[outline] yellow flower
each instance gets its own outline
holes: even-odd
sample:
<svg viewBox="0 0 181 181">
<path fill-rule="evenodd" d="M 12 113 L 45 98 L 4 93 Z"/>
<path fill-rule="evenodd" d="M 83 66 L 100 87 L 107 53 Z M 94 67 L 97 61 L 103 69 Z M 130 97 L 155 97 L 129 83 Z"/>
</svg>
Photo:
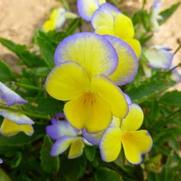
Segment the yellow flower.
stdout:
<svg viewBox="0 0 181 181">
<path fill-rule="evenodd" d="M 97 132 L 107 128 L 114 114 L 117 117 L 122 118 L 126 115 L 128 107 L 124 95 L 119 88 L 118 88 L 111 82 L 103 76 L 96 76 L 90 77 L 86 70 L 77 64 L 73 62 L 68 62 L 61 65 L 62 66 L 55 67 L 49 75 L 46 82 L 46 89 L 49 94 L 53 97 L 59 100 L 68 101 L 65 105 L 64 110 L 67 119 L 75 128 L 80 129 L 84 128 L 91 132 Z"/>
<path fill-rule="evenodd" d="M 120 153 L 122 147 L 123 147 L 126 159 L 131 163 L 134 164 L 139 164 L 142 160 L 142 155 L 146 153 L 151 149 L 152 145 L 152 139 L 148 131 L 144 130 L 138 130 L 141 126 L 143 122 L 143 117 L 144 117 L 143 113 L 141 109 L 138 105 L 134 104 L 131 104 L 129 108 L 129 112 L 127 116 L 120 122 L 119 119 L 114 120 L 115 124 L 109 127 L 105 132 L 101 140 L 99 145 L 101 152 L 101 156 L 104 161 L 109 162 L 113 161 L 117 159 Z"/>
<path fill-rule="evenodd" d="M 77 15 L 71 12 L 67 11 L 63 8 L 62 7 L 60 8 L 54 9 L 51 13 L 49 18 L 48 20 L 44 22 L 43 26 L 43 30 L 46 32 L 53 31 L 58 29 L 62 27 L 66 20 L 67 19 L 72 19 L 77 17 Z"/>
<path fill-rule="evenodd" d="M 92 25 L 95 30 L 96 33 L 104 35 L 113 35 L 123 40 L 129 44 L 135 52 L 138 58 L 140 56 L 141 52 L 141 47 L 139 41 L 134 38 L 135 33 L 134 31 L 134 27 L 130 18 L 121 13 L 117 8 L 112 5 L 108 3 L 104 3 L 104 4 L 100 6 L 98 10 L 94 13 L 92 18 L 91 21 Z"/>
<path fill-rule="evenodd" d="M 33 134 L 34 130 L 32 124 L 34 124 L 34 123 L 30 118 L 25 115 L 21 113 L 10 110 L 4 108 L 0 108 L 0 117 L 1 115 L 4 119 L 0 127 L 0 133 L 5 136 L 13 136 L 19 133 L 19 132 L 23 132 L 27 135 L 30 136 Z M 25 100 L 20 96 L 16 93 L 10 89 L 4 84 L 1 81 L 0 83 L 0 107 L 2 104 L 2 107 L 5 106 L 13 107 L 17 104 L 24 104 L 28 102 Z"/>
</svg>

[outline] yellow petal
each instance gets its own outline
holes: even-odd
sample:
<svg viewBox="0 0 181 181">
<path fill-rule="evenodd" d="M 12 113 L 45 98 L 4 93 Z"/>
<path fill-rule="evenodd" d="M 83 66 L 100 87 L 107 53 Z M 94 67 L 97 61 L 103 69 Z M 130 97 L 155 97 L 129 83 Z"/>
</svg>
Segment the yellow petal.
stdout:
<svg viewBox="0 0 181 181">
<path fill-rule="evenodd" d="M 68 121 L 75 127 L 79 129 L 86 128 L 88 132 L 96 132 L 101 131 L 106 128 L 107 128 L 112 118 L 111 110 L 108 103 L 106 102 L 98 96 L 95 95 L 88 92 L 86 96 L 86 94 L 81 96 L 81 97 L 74 99 L 66 103 L 64 109 L 65 114 Z"/>
<path fill-rule="evenodd" d="M 124 150 L 125 155 L 127 160 L 133 164 L 139 164 L 142 160 L 142 155 L 146 153 L 151 149 L 152 143 L 152 139 L 148 132 L 145 130 L 142 130 L 138 131 L 130 131 L 123 133 L 122 138 L 122 142 Z"/>
<path fill-rule="evenodd" d="M 102 26 L 101 26 L 99 27 L 94 31 L 98 34 L 103 35 L 114 35 L 114 30 L 112 27 Z"/>
<path fill-rule="evenodd" d="M 137 72 L 138 68 L 138 61 L 136 56 L 134 52 L 128 44 L 118 38 L 111 36 L 105 36 L 111 43 L 115 49 L 118 55 L 118 65 L 115 71 L 109 76 L 111 80 L 112 80 L 118 84 L 119 85 L 123 85 L 128 83 L 135 79 L 134 78 Z"/>
<path fill-rule="evenodd" d="M 95 78 L 92 81 L 92 89 L 104 100 L 110 105 L 112 113 L 115 117 L 122 118 L 127 114 L 128 109 L 128 105 L 124 95 L 120 89 L 110 81 L 107 79 L 103 77 L 100 76 Z"/>
<path fill-rule="evenodd" d="M 144 116 L 142 109 L 137 105 L 135 104 L 133 104 L 129 106 L 129 111 L 127 115 L 122 121 L 121 130 L 126 131 L 134 131 L 138 130 L 141 126 L 143 122 Z"/>
<path fill-rule="evenodd" d="M 111 74 L 115 69 L 117 65 L 118 61 L 117 53 L 110 43 L 101 36 L 94 33 L 86 32 L 82 33 L 78 33 L 70 36 L 64 39 L 58 46 L 55 52 L 55 61 L 56 65 L 60 65 L 66 61 L 74 61 L 86 70 L 90 76 L 90 77 L 93 76 L 102 74 L 107 75 Z"/>
<path fill-rule="evenodd" d="M 33 134 L 34 130 L 32 126 L 33 125 L 23 124 L 16 124 L 15 122 L 5 119 L 4 119 L 0 129 L 1 134 L 5 136 L 13 136 L 19 133 L 20 132 L 24 132 L 26 135 L 31 136 Z"/>
<path fill-rule="evenodd" d="M 139 58 L 141 54 L 141 46 L 138 40 L 137 40 L 133 38 L 132 38 L 128 39 L 130 38 L 125 38 L 124 41 L 130 45 L 130 46 L 134 51 L 137 57 Z"/>
<path fill-rule="evenodd" d="M 103 161 L 110 162 L 116 160 L 119 155 L 119 154 L 121 150 L 121 132 L 119 128 L 109 128 L 104 134 L 101 140 L 99 148 L 100 148 L 101 153 L 101 157 Z"/>
<path fill-rule="evenodd" d="M 134 37 L 134 27 L 132 23 L 131 19 L 123 14 L 121 14 L 121 13 L 117 15 L 115 19 L 114 26 L 115 34 L 122 39 L 126 38 L 124 37 L 128 38 L 130 37 L 130 38 Z"/>
<path fill-rule="evenodd" d="M 54 20 L 47 20 L 43 25 L 43 29 L 46 33 L 47 32 L 55 30 L 56 26 L 56 24 Z"/>
<path fill-rule="evenodd" d="M 86 90 L 89 85 L 89 79 L 87 74 L 80 66 L 76 64 L 71 62 L 67 62 L 58 67 L 55 67 L 50 73 L 46 81 L 46 89 L 49 94 L 50 95 L 56 99 L 64 101 L 69 100 L 75 97 L 80 96 L 80 94 Z"/>
<path fill-rule="evenodd" d="M 70 148 L 68 156 L 69 159 L 73 159 L 78 157 L 82 155 L 84 147 L 85 146 L 83 141 L 82 138 L 78 138 L 74 140 L 71 145 Z"/>
</svg>

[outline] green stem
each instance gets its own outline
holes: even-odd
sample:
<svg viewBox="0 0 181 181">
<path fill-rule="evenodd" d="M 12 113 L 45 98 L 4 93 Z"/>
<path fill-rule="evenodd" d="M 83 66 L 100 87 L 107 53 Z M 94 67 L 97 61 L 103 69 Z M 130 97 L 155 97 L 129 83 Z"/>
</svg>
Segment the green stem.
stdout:
<svg viewBox="0 0 181 181">
<path fill-rule="evenodd" d="M 41 91 L 41 89 L 37 87 L 30 85 L 21 83 L 17 83 L 16 81 L 16 85 L 27 89 L 36 90 Z"/>
<path fill-rule="evenodd" d="M 51 117 L 48 115 L 42 115 L 38 113 L 32 112 L 27 111 L 22 109 L 18 109 L 14 107 L 9 107 L 3 104 L 0 104 L 0 109 L 10 110 L 10 111 L 18 113 L 24 114 L 31 117 L 35 118 L 44 119 L 48 119 L 48 121 Z"/>
</svg>

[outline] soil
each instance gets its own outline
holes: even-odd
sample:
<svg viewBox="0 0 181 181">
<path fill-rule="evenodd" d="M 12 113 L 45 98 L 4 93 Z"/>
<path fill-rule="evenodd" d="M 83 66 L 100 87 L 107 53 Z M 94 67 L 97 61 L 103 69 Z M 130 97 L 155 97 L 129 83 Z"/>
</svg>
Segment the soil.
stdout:
<svg viewBox="0 0 181 181">
<path fill-rule="evenodd" d="M 4 37 L 12 40 L 16 42 L 21 44 L 25 44 L 31 46 L 32 36 L 35 30 L 41 26 L 44 20 L 45 20 L 51 9 L 56 7 L 61 6 L 59 2 L 55 0 L 0 0 L 0 37 Z M 167 22 L 167 23 L 162 26 L 159 31 L 155 33 L 153 40 L 154 44 L 162 44 L 166 45 L 175 50 L 178 45 L 178 40 L 181 39 L 181 20 L 180 22 L 181 14 L 181 5 L 173 16 Z M 134 10 L 140 8 L 141 0 L 123 0 L 120 7 L 130 10 Z M 14 66 L 14 55 L 1 46 L 0 47 L 0 59 L 6 60 Z M 164 8 L 168 7 L 175 2 L 181 1 L 181 0 L 164 0 Z M 181 61 L 181 50 L 175 55 L 174 65 Z M 149 8 L 152 1 L 148 0 L 148 6 Z M 181 89 L 181 84 L 180 87 Z"/>
</svg>

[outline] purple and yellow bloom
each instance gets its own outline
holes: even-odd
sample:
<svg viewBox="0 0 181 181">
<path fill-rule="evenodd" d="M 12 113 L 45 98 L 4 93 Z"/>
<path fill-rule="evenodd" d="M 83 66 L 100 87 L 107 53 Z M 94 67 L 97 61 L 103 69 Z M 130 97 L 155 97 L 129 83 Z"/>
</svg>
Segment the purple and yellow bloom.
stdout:
<svg viewBox="0 0 181 181">
<path fill-rule="evenodd" d="M 105 77 L 111 75 L 117 67 L 118 63 L 118 57 L 116 51 L 110 42 L 115 40 L 91 33 L 78 33 L 67 38 L 62 41 L 57 48 L 55 54 L 55 62 L 57 66 L 50 72 L 46 82 L 46 89 L 49 94 L 56 99 L 63 101 L 67 101 L 64 107 L 64 112 L 67 119 L 71 125 L 78 129 L 85 129 L 89 132 L 97 132 L 106 129 L 110 123 L 113 115 L 121 119 L 127 114 L 128 106 L 125 96 L 122 92 L 112 81 Z M 124 50 L 124 44 L 116 45 L 120 42 L 114 42 L 118 50 L 123 48 L 123 57 L 126 53 L 127 49 Z M 120 80 L 118 75 L 116 81 Z"/>
<path fill-rule="evenodd" d="M 141 126 L 143 122 L 143 117 L 144 117 L 142 109 L 137 105 L 133 104 L 129 106 L 129 111 L 126 117 L 122 120 L 115 118 L 114 122 L 104 133 L 99 143 L 99 147 L 101 152 L 101 157 L 105 162 L 109 162 L 113 161 L 117 159 L 121 151 L 121 150 L 123 146 L 124 153 L 126 158 L 130 163 L 135 164 L 139 164 L 142 160 L 142 155 L 146 153 L 151 149 L 152 145 L 152 139 L 148 131 L 144 130 L 138 130 Z"/>
<path fill-rule="evenodd" d="M 81 156 L 83 152 L 84 146 L 84 141 L 82 137 L 81 136 L 81 131 L 74 128 L 65 120 L 60 121 L 58 120 L 53 119 L 52 124 L 53 125 L 47 126 L 46 131 L 47 133 L 55 142 L 52 147 L 51 151 L 51 155 L 54 156 L 56 156 L 63 153 L 68 149 L 69 149 L 68 156 L 69 159 L 72 159 Z"/>
<path fill-rule="evenodd" d="M 141 52 L 141 47 L 139 41 L 134 38 L 135 34 L 134 27 L 130 18 L 120 12 L 117 8 L 112 5 L 108 3 L 104 3 L 96 10 L 91 19 L 91 22 L 94 29 L 97 34 L 106 35 L 112 35 L 121 39 L 128 43 L 134 51 L 138 58 L 140 56 Z"/>
<path fill-rule="evenodd" d="M 148 65 L 153 68 L 158 69 L 163 69 L 168 70 L 170 69 L 172 64 L 173 58 L 174 57 L 172 51 L 171 53 L 171 49 L 163 46 L 153 46 L 153 47 L 145 49 L 144 51 L 144 55 L 146 58 L 148 62 Z"/>
<path fill-rule="evenodd" d="M 1 81 L 0 84 L 0 115 L 4 117 L 4 119 L 1 125 L 0 129 L 0 133 L 5 136 L 13 136 L 19 133 L 19 132 L 23 132 L 27 135 L 30 136 L 32 135 L 34 131 L 32 125 L 34 123 L 30 118 L 23 114 L 18 112 L 16 112 L 10 109 L 6 109 L 2 106 L 8 106 L 14 108 L 16 104 L 17 105 L 21 104 L 25 104 L 27 101 L 25 100 L 20 96 L 16 93 L 10 89 L 4 84 Z"/>
<path fill-rule="evenodd" d="M 65 23 L 66 19 L 72 19 L 77 18 L 77 15 L 73 13 L 68 11 L 62 7 L 55 9 L 52 11 L 48 20 L 44 22 L 43 26 L 43 30 L 46 32 L 52 31 L 60 29 L 63 25 Z"/>
<path fill-rule="evenodd" d="M 79 14 L 84 20 L 89 21 L 90 21 L 92 16 L 97 9 L 98 9 L 100 5 L 105 3 L 107 1 L 103 0 L 78 0 L 77 3 L 78 10 Z"/>
</svg>

